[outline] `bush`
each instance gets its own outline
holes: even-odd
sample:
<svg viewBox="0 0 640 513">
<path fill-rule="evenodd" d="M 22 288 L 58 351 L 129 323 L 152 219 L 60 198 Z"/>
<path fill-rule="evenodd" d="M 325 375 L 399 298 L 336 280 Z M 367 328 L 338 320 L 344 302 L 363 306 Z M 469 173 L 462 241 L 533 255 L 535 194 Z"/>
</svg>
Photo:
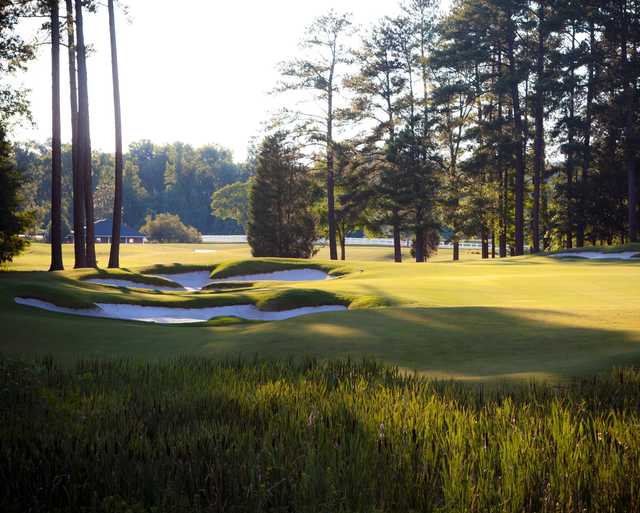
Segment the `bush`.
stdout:
<svg viewBox="0 0 640 513">
<path fill-rule="evenodd" d="M 171 242 L 178 243 L 194 243 L 201 242 L 202 238 L 201 233 L 195 228 L 184 224 L 178 215 L 166 213 L 158 214 L 154 218 L 150 215 L 146 216 L 145 223 L 139 230 L 150 240 L 156 242 L 167 243 Z"/>
</svg>

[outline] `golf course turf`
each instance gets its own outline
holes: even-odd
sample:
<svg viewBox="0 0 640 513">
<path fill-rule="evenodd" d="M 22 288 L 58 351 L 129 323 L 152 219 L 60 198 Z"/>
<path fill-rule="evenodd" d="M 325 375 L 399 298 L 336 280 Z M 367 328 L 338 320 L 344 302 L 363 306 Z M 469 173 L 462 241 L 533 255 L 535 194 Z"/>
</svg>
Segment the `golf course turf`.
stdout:
<svg viewBox="0 0 640 513">
<path fill-rule="evenodd" d="M 461 262 L 449 262 L 446 250 L 426 264 L 389 262 L 390 248 L 353 248 L 353 260 L 331 262 L 321 257 L 308 261 L 250 260 L 247 245 L 123 245 L 120 271 L 71 270 L 55 273 L 43 272 L 48 266 L 48 245 L 36 244 L 0 274 L 0 317 L 4 327 L 0 354 L 25 357 L 51 355 L 62 361 L 99 357 L 152 360 L 187 355 L 199 355 L 220 358 L 246 357 L 277 358 L 312 356 L 322 359 L 366 356 L 432 377 L 472 380 L 557 380 L 596 373 L 640 362 L 640 261 L 593 261 L 530 256 L 482 261 L 472 252 L 463 253 Z M 52 313 L 15 304 L 14 297 L 31 297 L 46 300 L 61 306 L 83 308 L 96 302 L 191 307 L 252 303 L 265 311 L 326 304 L 347 304 L 351 310 L 266 323 L 214 322 L 178 327 L 149 325 L 138 322 L 88 318 Z M 340 279 L 305 282 L 254 283 L 243 289 L 210 289 L 200 292 L 141 291 L 82 282 L 89 277 L 109 277 L 153 284 L 163 283 L 147 274 L 210 269 L 217 278 L 285 269 L 309 268 L 327 271 Z M 99 264 L 104 265 L 109 246 L 98 245 Z M 73 265 L 69 246 L 64 247 L 67 267 Z M 626 251 L 640 248 L 625 246 Z"/>
</svg>

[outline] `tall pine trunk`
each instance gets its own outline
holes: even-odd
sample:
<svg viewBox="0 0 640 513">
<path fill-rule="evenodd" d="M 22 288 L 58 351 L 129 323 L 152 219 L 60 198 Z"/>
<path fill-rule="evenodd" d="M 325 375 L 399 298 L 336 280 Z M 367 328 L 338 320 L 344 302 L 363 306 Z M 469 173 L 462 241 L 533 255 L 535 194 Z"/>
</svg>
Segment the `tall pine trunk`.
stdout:
<svg viewBox="0 0 640 513">
<path fill-rule="evenodd" d="M 111 50 L 113 91 L 114 109 L 115 139 L 115 179 L 114 202 L 112 222 L 112 236 L 108 268 L 119 268 L 119 257 L 121 226 L 122 221 L 123 181 L 123 160 L 121 114 L 119 79 L 114 9 L 113 0 L 108 0 L 109 23 Z"/>
<path fill-rule="evenodd" d="M 540 201 L 541 181 L 544 174 L 545 153 L 544 140 L 544 105 L 543 86 L 544 74 L 545 40 L 544 26 L 545 20 L 545 2 L 540 0 L 538 12 L 538 33 L 536 67 L 537 81 L 535 95 L 535 138 L 534 147 L 535 157 L 533 182 L 534 186 L 533 197 L 532 220 L 532 252 L 537 254 L 540 250 Z"/>
<path fill-rule="evenodd" d="M 84 198 L 86 233 L 86 267 L 97 267 L 95 248 L 93 196 L 89 113 L 88 84 L 86 62 L 86 49 L 84 40 L 82 6 L 82 0 L 75 0 L 76 16 L 76 48 L 78 67 L 78 137 L 79 149 L 78 153 L 79 169 L 84 181 Z"/>
<path fill-rule="evenodd" d="M 579 205 L 577 217 L 576 236 L 576 243 L 577 247 L 583 247 L 585 240 L 586 210 L 586 199 L 589 193 L 589 173 L 591 158 L 591 148 L 592 110 L 594 95 L 594 80 L 595 48 L 596 42 L 594 21 L 590 18 L 589 25 L 589 36 L 590 40 L 589 55 L 589 61 L 587 73 L 587 89 L 586 108 L 584 132 L 583 153 L 582 172 L 580 184 Z"/>
<path fill-rule="evenodd" d="M 402 263 L 402 252 L 400 234 L 399 222 L 395 220 L 393 227 L 394 256 L 394 262 L 398 263 Z"/>
<path fill-rule="evenodd" d="M 568 147 L 566 163 L 566 190 L 567 212 L 566 249 L 571 249 L 573 245 L 574 211 L 574 172 L 575 164 L 574 159 L 575 127 L 575 82 L 574 84 L 575 70 L 574 62 L 572 59 L 570 67 L 570 84 L 571 88 L 569 94 L 569 112 L 567 134 L 567 142 Z M 575 32 L 575 24 L 572 30 L 572 55 L 574 55 L 576 42 Z"/>
<path fill-rule="evenodd" d="M 326 152 L 327 170 L 327 207 L 328 219 L 329 237 L 330 259 L 337 260 L 336 228 L 335 215 L 334 182 L 333 123 L 333 72 L 331 72 L 328 89 L 328 103 L 327 132 Z"/>
<path fill-rule="evenodd" d="M 70 114 L 72 139 L 72 159 L 73 187 L 73 215 L 75 268 L 82 268 L 86 266 L 85 225 L 84 206 L 84 180 L 79 168 L 78 152 L 79 148 L 78 133 L 78 109 L 76 63 L 75 42 L 73 8 L 73 0 L 66 0 L 67 33 L 70 103 L 71 110 Z"/>
<path fill-rule="evenodd" d="M 484 224 L 481 228 L 481 259 L 489 259 L 489 236 L 487 228 Z"/>
<path fill-rule="evenodd" d="M 515 165 L 515 217 L 514 221 L 515 227 L 515 238 L 514 255 L 520 255 L 524 254 L 524 188 L 525 168 L 523 142 L 523 127 L 518 78 L 517 77 L 518 69 L 515 56 L 515 29 L 509 12 L 509 27 L 507 41 L 507 50 L 509 61 L 509 72 L 510 92 L 512 100 L 514 127 Z"/>
<path fill-rule="evenodd" d="M 623 86 L 625 102 L 624 145 L 624 165 L 627 173 L 628 189 L 628 236 L 629 242 L 637 242 L 638 238 L 638 190 L 636 162 L 636 150 L 635 146 L 636 138 L 634 122 L 635 112 L 635 93 L 633 85 L 632 65 L 629 61 L 628 54 L 629 24 L 629 14 L 624 3 L 622 15 L 621 60 L 621 69 L 623 80 Z"/>
<path fill-rule="evenodd" d="M 503 114 L 503 97 L 501 93 L 498 94 L 498 135 L 497 166 L 499 170 L 500 187 L 500 193 L 499 198 L 500 202 L 499 211 L 500 209 L 499 224 L 499 256 L 504 259 L 507 255 L 507 231 L 508 227 L 507 206 L 508 184 L 508 174 L 507 169 L 503 162 L 502 147 L 502 140 L 504 119 Z M 502 48 L 498 48 L 498 76 L 502 80 Z"/>
<path fill-rule="evenodd" d="M 420 225 L 416 231 L 416 235 L 414 248 L 415 258 L 416 262 L 421 263 L 425 261 L 424 249 L 425 245 L 425 229 L 422 227 Z"/>
<path fill-rule="evenodd" d="M 60 38 L 59 5 L 58 0 L 50 0 L 51 40 L 52 86 L 52 171 L 51 194 L 51 256 L 50 271 L 63 270 L 62 247 L 61 193 L 62 158 L 61 143 L 60 86 Z"/>
</svg>

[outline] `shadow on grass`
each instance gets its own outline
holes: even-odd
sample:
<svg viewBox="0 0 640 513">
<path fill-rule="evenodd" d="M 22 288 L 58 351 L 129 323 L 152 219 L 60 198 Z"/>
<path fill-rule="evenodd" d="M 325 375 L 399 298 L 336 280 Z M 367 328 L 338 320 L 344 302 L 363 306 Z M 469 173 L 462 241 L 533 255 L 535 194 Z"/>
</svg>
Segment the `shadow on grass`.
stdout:
<svg viewBox="0 0 640 513">
<path fill-rule="evenodd" d="M 295 320 L 253 327 L 235 336 L 231 332 L 223 339 L 207 344 L 206 351 L 215 354 L 257 354 L 264 356 L 311 355 L 323 358 L 367 355 L 404 368 L 438 377 L 478 380 L 495 379 L 545 379 L 554 380 L 594 373 L 619 365 L 640 363 L 640 333 L 634 332 L 580 327 L 580 317 L 575 314 L 546 310 L 495 308 L 453 308 L 393 308 L 353 311 L 337 314 L 302 317 Z"/>
</svg>

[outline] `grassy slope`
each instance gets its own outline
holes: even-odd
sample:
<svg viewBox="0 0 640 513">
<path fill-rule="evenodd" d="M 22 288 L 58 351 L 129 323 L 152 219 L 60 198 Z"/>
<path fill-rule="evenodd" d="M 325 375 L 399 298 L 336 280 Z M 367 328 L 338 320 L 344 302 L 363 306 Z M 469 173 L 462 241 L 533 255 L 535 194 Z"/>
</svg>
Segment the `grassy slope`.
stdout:
<svg viewBox="0 0 640 513">
<path fill-rule="evenodd" d="M 610 246 L 586 246 L 579 248 L 565 249 L 557 251 L 559 253 L 575 253 L 577 254 L 587 252 L 596 252 L 608 254 L 609 253 L 617 253 L 624 252 L 637 251 L 638 255 L 633 256 L 635 257 L 640 257 L 640 243 L 628 243 L 624 245 Z"/>
<path fill-rule="evenodd" d="M 222 327 L 169 327 L 100 319 L 77 318 L 23 308 L 13 303 L 13 297 L 33 279 L 40 287 L 48 285 L 68 296 L 77 291 L 76 272 L 64 272 L 59 278 L 42 273 L 0 275 L 0 321 L 6 329 L 0 343 L 0 352 L 30 354 L 52 353 L 67 359 L 90 356 L 166 357 L 184 353 L 219 356 L 259 354 L 270 357 L 309 354 L 325 358 L 365 354 L 434 376 L 470 379 L 521 378 L 542 378 L 553 379 L 601 371 L 611 366 L 640 361 L 640 262 L 557 261 L 546 257 L 523 257 L 497 261 L 480 261 L 473 253 L 459 263 L 435 262 L 427 265 L 386 263 L 388 248 L 354 248 L 374 261 L 349 262 L 355 272 L 341 279 L 313 283 L 313 288 L 344 296 L 376 296 L 399 307 L 316 315 L 279 322 Z M 246 246 L 202 245 L 202 249 L 216 249 L 216 253 L 194 253 L 195 246 L 157 245 L 125 248 L 122 259 L 125 267 L 139 270 L 157 264 L 205 265 L 248 256 Z M 14 269 L 46 268 L 48 247 L 37 245 L 15 263 Z M 86 284 L 90 297 L 111 295 L 113 299 L 146 301 L 149 295 Z M 174 292 L 153 299 L 176 301 Z M 289 289 L 307 289 L 310 284 L 290 284 Z M 179 298 L 180 302 L 195 302 L 194 294 Z M 106 247 L 98 248 L 104 259 Z"/>
</svg>

